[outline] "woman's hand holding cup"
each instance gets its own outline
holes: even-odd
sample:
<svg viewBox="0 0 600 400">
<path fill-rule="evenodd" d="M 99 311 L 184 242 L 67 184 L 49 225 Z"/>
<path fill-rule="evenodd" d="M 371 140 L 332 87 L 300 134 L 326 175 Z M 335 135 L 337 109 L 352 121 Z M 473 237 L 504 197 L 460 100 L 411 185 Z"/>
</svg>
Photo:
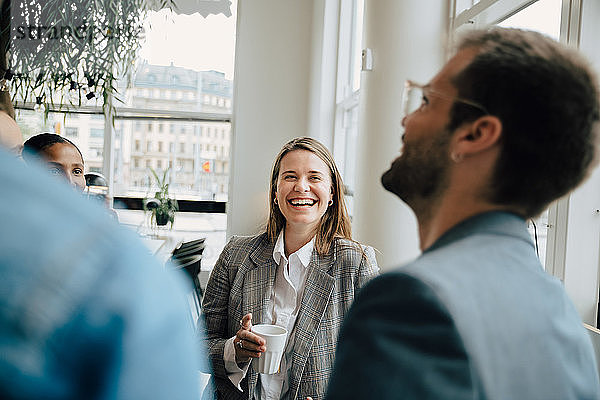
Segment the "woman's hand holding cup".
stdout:
<svg viewBox="0 0 600 400">
<path fill-rule="evenodd" d="M 252 324 L 252 314 L 248 312 L 240 321 L 240 328 L 237 332 L 234 340 L 236 361 L 238 365 L 247 363 L 252 358 L 259 358 L 262 353 L 266 351 L 266 341 L 259 336 L 251 332 Z"/>
</svg>

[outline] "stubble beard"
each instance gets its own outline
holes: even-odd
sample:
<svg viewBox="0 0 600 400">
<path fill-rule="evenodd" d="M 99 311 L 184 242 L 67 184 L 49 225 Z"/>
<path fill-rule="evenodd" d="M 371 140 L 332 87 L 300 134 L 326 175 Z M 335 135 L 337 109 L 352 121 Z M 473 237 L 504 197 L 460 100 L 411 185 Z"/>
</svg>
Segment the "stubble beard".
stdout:
<svg viewBox="0 0 600 400">
<path fill-rule="evenodd" d="M 445 130 L 428 142 L 405 143 L 401 155 L 394 160 L 389 170 L 382 175 L 381 180 L 383 187 L 397 196 L 413 209 L 416 214 L 428 214 L 448 185 L 448 167 L 450 162 L 448 154 L 448 146 L 451 134 Z"/>
</svg>

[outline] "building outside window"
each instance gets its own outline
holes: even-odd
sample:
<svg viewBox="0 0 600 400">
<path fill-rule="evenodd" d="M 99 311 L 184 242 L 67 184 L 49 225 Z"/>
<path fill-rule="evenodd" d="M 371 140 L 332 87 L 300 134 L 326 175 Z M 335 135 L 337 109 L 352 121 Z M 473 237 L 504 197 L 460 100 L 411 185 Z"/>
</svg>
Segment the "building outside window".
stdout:
<svg viewBox="0 0 600 400">
<path fill-rule="evenodd" d="M 90 131 L 90 137 L 97 138 L 102 138 L 104 135 L 104 129 L 95 128 L 91 128 Z"/>
<path fill-rule="evenodd" d="M 74 138 L 78 137 L 78 128 L 74 127 L 66 127 L 65 130 L 65 136 L 70 138 Z"/>
</svg>

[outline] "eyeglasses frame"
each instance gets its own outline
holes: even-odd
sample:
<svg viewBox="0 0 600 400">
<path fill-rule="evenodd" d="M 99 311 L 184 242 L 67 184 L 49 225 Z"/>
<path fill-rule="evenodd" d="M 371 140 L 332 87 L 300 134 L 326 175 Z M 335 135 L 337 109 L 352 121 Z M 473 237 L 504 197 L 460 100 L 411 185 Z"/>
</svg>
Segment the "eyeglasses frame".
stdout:
<svg viewBox="0 0 600 400">
<path fill-rule="evenodd" d="M 409 90 L 415 88 L 420 89 L 424 93 L 426 92 L 435 96 L 448 100 L 465 104 L 473 107 L 478 109 L 484 113 L 485 116 L 490 114 L 484 106 L 474 101 L 457 96 L 452 96 L 436 90 L 429 87 L 427 84 L 423 85 L 411 80 L 406 79 L 404 85 L 404 89 L 402 95 L 402 104 L 403 118 L 413 113 L 408 113 L 408 106 L 409 98 L 408 94 Z"/>
</svg>

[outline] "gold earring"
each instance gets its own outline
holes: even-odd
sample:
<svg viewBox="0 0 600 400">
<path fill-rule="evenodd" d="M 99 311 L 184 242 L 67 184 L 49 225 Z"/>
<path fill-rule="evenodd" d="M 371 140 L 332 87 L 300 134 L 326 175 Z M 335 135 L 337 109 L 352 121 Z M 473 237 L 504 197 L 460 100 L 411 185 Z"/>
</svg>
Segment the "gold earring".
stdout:
<svg viewBox="0 0 600 400">
<path fill-rule="evenodd" d="M 277 199 L 278 198 L 274 198 L 274 204 L 277 205 L 278 204 Z"/>
<path fill-rule="evenodd" d="M 328 206 L 332 206 L 333 205 L 333 201 L 331 198 L 328 203 Z"/>
</svg>

